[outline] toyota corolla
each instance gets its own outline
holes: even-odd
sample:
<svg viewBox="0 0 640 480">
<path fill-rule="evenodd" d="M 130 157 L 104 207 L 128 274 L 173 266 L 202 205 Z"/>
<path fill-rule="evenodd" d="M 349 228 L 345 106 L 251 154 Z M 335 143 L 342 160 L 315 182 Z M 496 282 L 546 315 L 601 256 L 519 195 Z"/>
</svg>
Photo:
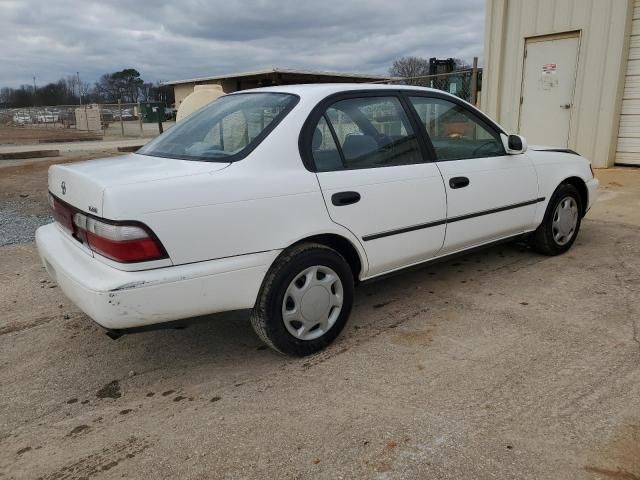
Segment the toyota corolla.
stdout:
<svg viewBox="0 0 640 480">
<path fill-rule="evenodd" d="M 326 346 L 339 335 L 350 314 L 356 284 L 411 266 L 432 262 L 477 247 L 513 239 L 526 239 L 540 254 L 557 255 L 569 250 L 579 232 L 581 220 L 593 203 L 599 185 L 587 160 L 569 149 L 528 147 L 524 138 L 511 134 L 471 105 L 442 91 L 406 86 L 332 84 L 270 87 L 226 95 L 195 113 L 133 154 L 117 158 L 51 166 L 49 173 L 49 198 L 55 222 L 37 230 L 36 242 L 46 270 L 73 302 L 114 336 L 216 312 L 247 309 L 257 334 L 270 347 L 291 355 L 308 355 Z"/>
</svg>

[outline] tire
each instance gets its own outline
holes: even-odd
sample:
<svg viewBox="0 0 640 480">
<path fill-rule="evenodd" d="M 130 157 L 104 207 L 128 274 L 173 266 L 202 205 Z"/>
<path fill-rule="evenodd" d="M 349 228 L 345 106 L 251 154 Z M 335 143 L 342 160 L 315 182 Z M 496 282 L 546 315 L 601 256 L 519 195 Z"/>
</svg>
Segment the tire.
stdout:
<svg viewBox="0 0 640 480">
<path fill-rule="evenodd" d="M 264 343 L 275 350 L 288 355 L 297 356 L 304 356 L 312 354 L 326 347 L 340 334 L 351 312 L 354 288 L 354 277 L 349 265 L 341 254 L 327 246 L 311 243 L 303 243 L 292 247 L 281 253 L 265 276 L 255 305 L 250 318 L 253 328 Z M 318 326 L 313 328 L 316 321 Z"/>
<path fill-rule="evenodd" d="M 550 200 L 542 222 L 533 234 L 530 240 L 530 244 L 535 251 L 547 255 L 552 256 L 561 254 L 569 250 L 575 241 L 580 228 L 583 209 L 581 196 L 575 186 L 563 182 L 555 191 Z M 558 221 L 558 208 L 564 209 L 563 215 L 567 215 L 567 205 L 572 212 L 575 208 L 575 219 L 570 219 L 563 223 Z M 569 228 L 573 220 L 574 225 L 572 229 Z"/>
</svg>

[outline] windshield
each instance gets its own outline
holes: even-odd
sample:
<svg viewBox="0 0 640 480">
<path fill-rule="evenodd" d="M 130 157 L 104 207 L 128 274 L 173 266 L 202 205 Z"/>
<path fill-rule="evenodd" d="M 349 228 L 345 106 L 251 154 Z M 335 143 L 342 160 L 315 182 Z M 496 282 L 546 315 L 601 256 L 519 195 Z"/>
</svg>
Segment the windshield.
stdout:
<svg viewBox="0 0 640 480">
<path fill-rule="evenodd" d="M 298 101 L 297 96 L 281 93 L 248 93 L 223 96 L 185 119 L 138 151 L 139 154 L 188 160 L 223 162 L 235 161 L 243 157 L 257 146 Z"/>
</svg>

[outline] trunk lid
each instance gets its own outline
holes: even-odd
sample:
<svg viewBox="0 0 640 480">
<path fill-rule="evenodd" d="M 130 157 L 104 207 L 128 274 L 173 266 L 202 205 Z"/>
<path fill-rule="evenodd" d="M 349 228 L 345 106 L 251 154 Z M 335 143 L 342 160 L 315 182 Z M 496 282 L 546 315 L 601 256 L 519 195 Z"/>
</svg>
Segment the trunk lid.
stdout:
<svg viewBox="0 0 640 480">
<path fill-rule="evenodd" d="M 226 168 L 231 163 L 190 161 L 134 154 L 130 154 L 120 157 L 66 164 L 54 165 L 49 169 L 48 184 L 49 191 L 56 197 L 78 209 L 99 216 L 103 216 L 103 200 L 105 188 L 117 186 L 136 184 L 187 176 L 210 173 Z"/>
</svg>

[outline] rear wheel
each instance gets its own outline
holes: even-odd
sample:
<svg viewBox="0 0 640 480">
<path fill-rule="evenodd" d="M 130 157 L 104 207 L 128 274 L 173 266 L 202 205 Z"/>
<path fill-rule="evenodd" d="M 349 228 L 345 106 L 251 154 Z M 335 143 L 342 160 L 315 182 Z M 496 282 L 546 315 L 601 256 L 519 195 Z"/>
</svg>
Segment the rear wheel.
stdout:
<svg viewBox="0 0 640 480">
<path fill-rule="evenodd" d="M 581 197 L 576 187 L 570 184 L 561 184 L 554 193 L 548 205 L 543 221 L 531 238 L 531 245 L 536 251 L 548 255 L 557 255 L 566 252 L 573 244 L 579 231 L 581 223 L 582 202 Z"/>
<path fill-rule="evenodd" d="M 258 336 L 268 345 L 276 350 L 289 355 L 304 356 L 317 352 L 332 342 L 342 330 L 350 314 L 353 299 L 354 279 L 348 263 L 337 251 L 323 245 L 310 243 L 297 245 L 283 252 L 274 263 L 265 278 L 255 306 L 251 315 L 251 322 Z"/>
</svg>

